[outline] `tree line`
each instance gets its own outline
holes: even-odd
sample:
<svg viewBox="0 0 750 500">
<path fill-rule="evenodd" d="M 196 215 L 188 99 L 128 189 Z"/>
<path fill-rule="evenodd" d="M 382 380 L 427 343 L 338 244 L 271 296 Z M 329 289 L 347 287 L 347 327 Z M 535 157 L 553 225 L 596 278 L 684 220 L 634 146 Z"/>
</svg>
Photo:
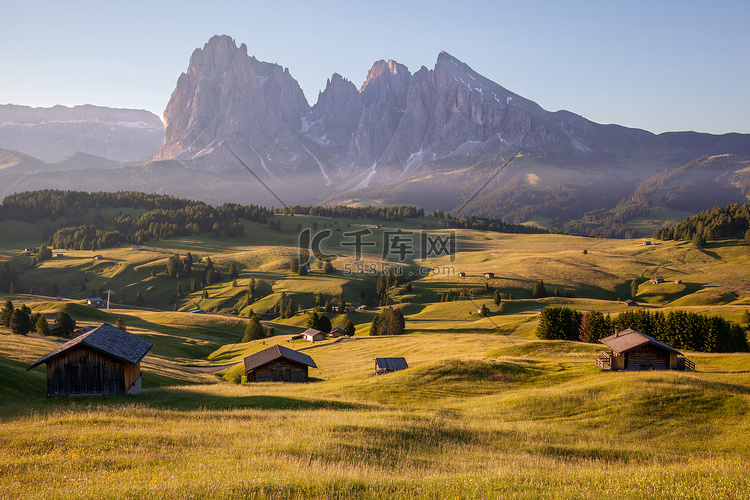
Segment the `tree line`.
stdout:
<svg viewBox="0 0 750 500">
<path fill-rule="evenodd" d="M 733 203 L 723 208 L 716 206 L 687 219 L 672 227 L 665 227 L 656 230 L 653 234 L 654 239 L 695 241 L 699 239 L 703 241 L 723 239 L 744 239 L 750 246 L 750 205 Z"/>
<path fill-rule="evenodd" d="M 616 326 L 620 328 L 631 328 L 668 344 L 677 349 L 706 352 L 746 352 L 750 350 L 744 328 L 740 325 L 719 317 L 677 310 L 667 312 L 642 310 L 621 312 L 615 319 L 598 311 L 584 313 L 562 306 L 550 306 L 543 309 L 536 332 L 537 336 L 544 339 L 554 339 L 593 342 L 613 334 Z"/>
<path fill-rule="evenodd" d="M 215 236 L 238 237 L 244 236 L 245 229 L 239 219 L 244 219 L 265 224 L 274 213 L 262 206 L 227 203 L 216 207 L 197 201 L 176 198 L 171 196 L 128 192 L 107 193 L 103 192 L 91 193 L 75 191 L 41 190 L 10 195 L 4 199 L 2 205 L 2 217 L 32 223 L 48 217 L 54 222 L 60 217 L 70 218 L 70 222 L 56 226 L 48 224 L 45 228 L 45 237 L 47 244 L 56 248 L 83 250 L 92 250 L 116 246 L 124 243 L 141 244 L 153 239 L 180 237 L 211 233 Z M 145 209 L 145 213 L 138 215 L 120 212 L 112 221 L 106 222 L 100 213 L 103 207 Z M 94 210 L 93 222 L 85 223 L 83 218 L 89 210 Z"/>
</svg>

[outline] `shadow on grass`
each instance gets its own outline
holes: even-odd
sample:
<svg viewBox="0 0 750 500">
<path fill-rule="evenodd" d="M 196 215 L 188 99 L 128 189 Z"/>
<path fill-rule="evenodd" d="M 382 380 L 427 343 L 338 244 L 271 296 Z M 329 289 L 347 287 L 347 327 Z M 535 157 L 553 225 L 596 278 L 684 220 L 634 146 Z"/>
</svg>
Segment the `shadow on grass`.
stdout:
<svg viewBox="0 0 750 500">
<path fill-rule="evenodd" d="M 368 405 L 320 399 L 309 399 L 264 395 L 226 396 L 175 388 L 146 389 L 141 395 L 131 396 L 72 396 L 46 399 L 42 396 L 34 398 L 29 397 L 25 402 L 18 401 L 0 406 L 0 418 L 14 418 L 32 413 L 45 415 L 67 410 L 86 412 L 106 408 L 106 411 L 136 409 L 140 411 L 176 411 L 181 412 L 239 410 L 245 409 L 273 411 L 296 410 L 362 410 L 372 408 Z"/>
<path fill-rule="evenodd" d="M 319 399 L 306 399 L 281 396 L 261 395 L 233 396 L 216 395 L 203 392 L 172 388 L 162 388 L 146 391 L 136 399 L 138 404 L 160 409 L 165 409 L 181 411 L 246 409 L 267 410 L 299 410 L 322 409 L 343 410 L 368 408 L 364 405 Z"/>
</svg>

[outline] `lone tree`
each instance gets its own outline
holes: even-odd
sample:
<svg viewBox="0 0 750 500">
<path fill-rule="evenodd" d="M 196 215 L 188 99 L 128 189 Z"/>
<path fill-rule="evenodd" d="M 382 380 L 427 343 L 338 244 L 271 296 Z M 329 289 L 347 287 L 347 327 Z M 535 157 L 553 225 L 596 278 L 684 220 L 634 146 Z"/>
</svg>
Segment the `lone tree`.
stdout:
<svg viewBox="0 0 750 500">
<path fill-rule="evenodd" d="M 345 325 L 344 330 L 345 334 L 350 337 L 354 335 L 356 330 L 354 325 L 352 321 L 348 320 Z"/>
<path fill-rule="evenodd" d="M 538 280 L 535 284 L 532 294 L 533 298 L 543 298 L 548 296 L 543 280 Z"/>
<path fill-rule="evenodd" d="M 235 280 L 238 278 L 238 273 L 237 268 L 234 262 L 233 261 L 230 265 L 230 269 L 229 274 L 230 279 Z"/>
<path fill-rule="evenodd" d="M 334 268 L 332 264 L 329 260 L 326 260 L 324 265 L 323 270 L 326 273 L 332 273 L 334 272 Z"/>
<path fill-rule="evenodd" d="M 126 331 L 126 325 L 124 321 L 121 317 L 118 317 L 118 318 L 115 324 L 115 327 L 122 330 Z"/>
<path fill-rule="evenodd" d="M 58 334 L 63 337 L 71 337 L 75 329 L 75 322 L 72 317 L 68 314 L 64 312 L 61 312 L 56 315 L 55 321 L 57 328 Z"/>
<path fill-rule="evenodd" d="M 493 300 L 495 304 L 496 305 L 500 305 L 500 304 L 502 300 L 499 290 L 495 290 L 494 294 L 493 295 Z"/>
<path fill-rule="evenodd" d="M 248 324 L 245 330 L 242 342 L 249 342 L 249 341 L 262 339 L 266 337 L 265 331 L 257 315 L 252 315 L 249 320 Z"/>
</svg>

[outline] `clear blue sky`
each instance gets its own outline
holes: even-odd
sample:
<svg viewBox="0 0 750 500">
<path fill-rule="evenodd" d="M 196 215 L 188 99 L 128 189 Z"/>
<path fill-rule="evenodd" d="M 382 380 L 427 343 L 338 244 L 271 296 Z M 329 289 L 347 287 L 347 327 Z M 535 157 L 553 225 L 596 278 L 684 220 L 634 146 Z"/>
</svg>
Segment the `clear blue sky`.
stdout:
<svg viewBox="0 0 750 500">
<path fill-rule="evenodd" d="M 360 86 L 374 60 L 392 59 L 406 65 L 413 72 L 423 65 L 432 68 L 440 51 L 444 49 L 490 79 L 552 111 L 567 109 L 600 123 L 615 123 L 657 132 L 687 130 L 716 133 L 735 132 L 750 133 L 750 2 L 746 0 L 692 1 L 629 0 L 419 1 L 205 1 L 68 1 L 0 0 L 0 102 L 36 106 L 92 104 L 114 107 L 147 109 L 161 116 L 181 72 L 186 70 L 191 53 L 215 34 L 226 34 L 247 45 L 249 54 L 289 68 L 312 105 L 331 74 L 337 72 Z"/>
</svg>

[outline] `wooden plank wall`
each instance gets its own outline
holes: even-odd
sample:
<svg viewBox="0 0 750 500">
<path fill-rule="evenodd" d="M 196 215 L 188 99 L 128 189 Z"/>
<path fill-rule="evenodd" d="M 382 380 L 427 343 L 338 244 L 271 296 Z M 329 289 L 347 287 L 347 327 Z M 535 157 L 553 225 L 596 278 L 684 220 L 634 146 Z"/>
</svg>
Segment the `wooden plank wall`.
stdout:
<svg viewBox="0 0 750 500">
<path fill-rule="evenodd" d="M 125 382 L 125 363 L 84 346 L 81 346 L 47 362 L 47 397 L 73 395 L 100 394 L 122 394 L 126 393 Z"/>
<path fill-rule="evenodd" d="M 627 358 L 626 367 L 627 370 L 647 370 L 651 369 L 658 370 L 665 370 L 669 368 L 669 351 L 657 347 L 652 345 L 647 345 L 626 353 Z"/>
<path fill-rule="evenodd" d="M 250 381 L 263 382 L 277 381 L 298 382 L 308 382 L 308 366 L 286 360 L 277 360 L 257 368 L 254 372 L 254 376 L 249 374 L 248 378 Z"/>
</svg>

